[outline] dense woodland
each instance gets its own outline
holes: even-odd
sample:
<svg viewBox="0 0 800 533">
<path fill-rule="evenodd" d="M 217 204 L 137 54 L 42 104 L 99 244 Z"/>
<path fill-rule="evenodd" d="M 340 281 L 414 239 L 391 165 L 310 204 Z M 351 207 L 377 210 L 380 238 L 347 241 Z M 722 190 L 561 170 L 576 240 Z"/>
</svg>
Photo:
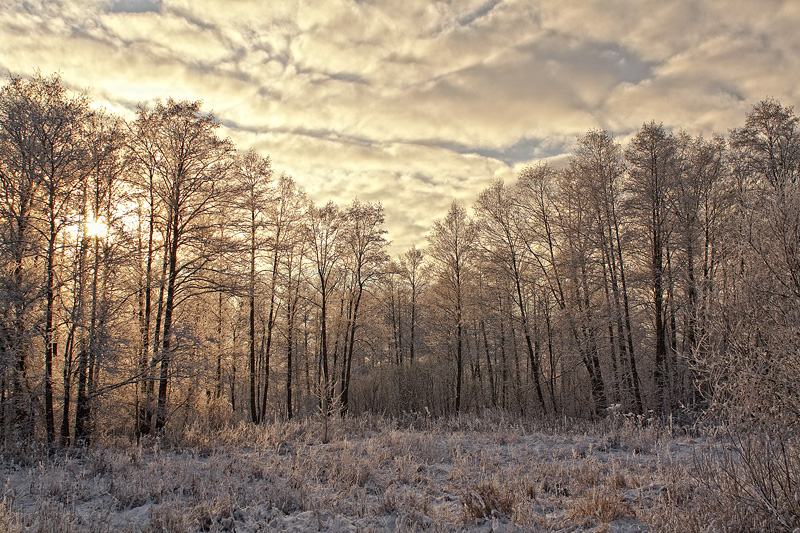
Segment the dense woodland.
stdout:
<svg viewBox="0 0 800 533">
<path fill-rule="evenodd" d="M 578 138 L 574 152 L 564 166 L 542 164 L 523 170 L 514 183 L 493 183 L 471 207 L 453 203 L 447 215 L 433 224 L 426 247 L 389 257 L 382 205 L 353 200 L 349 205 L 314 205 L 291 177 L 272 168 L 269 156 L 240 151 L 219 133 L 219 120 L 197 102 L 171 101 L 140 108 L 132 121 L 98 111 L 87 94 L 69 92 L 58 76 L 7 79 L 0 97 L 0 442 L 43 441 L 55 447 L 88 442 L 107 434 L 141 437 L 180 427 L 199 417 L 221 424 L 372 411 L 394 416 L 413 411 L 438 416 L 491 408 L 531 417 L 602 417 L 610 412 L 693 421 L 702 416 L 789 435 L 800 417 L 800 134 L 794 110 L 770 99 L 755 104 L 738 129 L 707 139 L 647 121 L 624 146 L 608 131 L 592 130 Z"/>
</svg>

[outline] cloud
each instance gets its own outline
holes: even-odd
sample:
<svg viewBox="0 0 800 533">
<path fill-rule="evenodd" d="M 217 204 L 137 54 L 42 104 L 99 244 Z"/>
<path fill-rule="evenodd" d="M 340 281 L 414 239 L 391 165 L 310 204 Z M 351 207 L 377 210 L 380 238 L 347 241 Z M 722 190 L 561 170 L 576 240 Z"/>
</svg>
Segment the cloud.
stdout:
<svg viewBox="0 0 800 533">
<path fill-rule="evenodd" d="M 138 102 L 146 104 L 169 97 L 200 100 L 226 124 L 225 130 L 243 150 L 252 147 L 271 155 L 276 169 L 291 172 L 316 201 L 382 200 L 395 251 L 423 242 L 431 220 L 444 215 L 453 197 L 469 205 L 494 178 L 513 179 L 516 172 L 537 159 L 563 161 L 578 136 L 591 128 L 607 128 L 623 140 L 650 119 L 706 135 L 738 126 L 753 103 L 770 95 L 792 106 L 799 102 L 800 3 L 787 0 L 737 3 L 734 9 L 728 0 L 695 0 L 621 2 L 602 0 L 566 3 L 556 0 L 407 0 L 305 0 L 270 2 L 255 0 L 9 0 L 0 10 L 0 69 L 16 74 L 60 71 L 65 82 L 77 90 L 89 89 L 97 104 L 130 116 Z"/>
<path fill-rule="evenodd" d="M 109 8 L 109 12 L 122 13 L 135 13 L 160 12 L 162 8 L 162 0 L 113 0 Z"/>
</svg>

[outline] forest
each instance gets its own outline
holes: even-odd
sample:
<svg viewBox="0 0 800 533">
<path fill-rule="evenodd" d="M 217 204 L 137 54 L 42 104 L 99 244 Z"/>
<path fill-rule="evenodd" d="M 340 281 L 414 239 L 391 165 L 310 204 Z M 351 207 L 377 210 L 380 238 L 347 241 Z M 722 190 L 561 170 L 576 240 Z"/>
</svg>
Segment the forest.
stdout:
<svg viewBox="0 0 800 533">
<path fill-rule="evenodd" d="M 794 110 L 770 98 L 754 104 L 739 127 L 706 139 L 646 121 L 624 146 L 608 130 L 591 130 L 579 137 L 565 165 L 541 163 L 521 171 L 513 183 L 494 182 L 471 207 L 456 203 L 430 228 L 427 245 L 390 257 L 382 204 L 353 200 L 349 205 L 314 205 L 292 177 L 273 168 L 269 155 L 240 150 L 220 134 L 220 120 L 198 102 L 170 100 L 139 109 L 128 121 L 94 107 L 89 94 L 70 91 L 57 74 L 7 78 L 0 97 L 0 449 L 34 442 L 55 450 L 125 438 L 132 442 L 182 432 L 198 421 L 217 428 L 318 417 L 330 421 L 365 415 L 446 417 L 491 412 L 540 421 L 601 420 L 619 416 L 694 430 L 702 426 L 723 427 L 742 458 L 767 457 L 750 472 L 762 483 L 764 513 L 780 527 L 797 526 L 800 465 L 797 429 L 800 415 L 800 133 Z"/>
</svg>

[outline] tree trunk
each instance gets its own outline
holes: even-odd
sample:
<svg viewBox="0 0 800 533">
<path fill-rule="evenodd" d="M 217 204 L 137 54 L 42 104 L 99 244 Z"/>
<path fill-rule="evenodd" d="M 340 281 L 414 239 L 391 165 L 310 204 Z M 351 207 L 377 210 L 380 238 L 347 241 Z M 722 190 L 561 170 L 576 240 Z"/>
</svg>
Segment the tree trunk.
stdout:
<svg viewBox="0 0 800 533">
<path fill-rule="evenodd" d="M 666 404 L 667 377 L 666 372 L 667 357 L 666 348 L 666 333 L 665 314 L 663 308 L 663 269 L 661 236 L 659 230 L 654 230 L 651 261 L 651 278 L 654 309 L 655 343 L 655 355 L 654 378 L 658 401 L 658 412 L 662 413 Z"/>
<path fill-rule="evenodd" d="M 347 350 L 343 366 L 342 385 L 342 415 L 346 414 L 349 408 L 349 390 L 352 364 L 352 360 L 354 352 L 355 335 L 357 327 L 357 320 L 363 288 L 359 286 L 354 300 L 349 332 L 349 341 L 346 342 Z"/>
<path fill-rule="evenodd" d="M 45 411 L 46 441 L 48 445 L 53 445 L 55 441 L 54 408 L 53 403 L 53 358 L 57 350 L 56 332 L 54 322 L 55 286 L 55 241 L 57 234 L 55 216 L 55 196 L 51 190 L 50 199 L 50 206 L 49 235 L 46 262 L 46 277 L 45 294 L 46 300 L 45 323 L 45 378 L 44 382 L 45 396 Z"/>
<path fill-rule="evenodd" d="M 287 349 L 286 353 L 287 359 L 286 397 L 287 420 L 291 420 L 293 415 L 292 396 L 293 353 L 293 345 L 294 321 L 293 312 L 290 307 L 287 307 L 288 311 L 287 312 Z"/>
<path fill-rule="evenodd" d="M 83 350 L 79 370 L 79 379 L 78 394 L 76 403 L 75 441 L 88 443 L 91 415 L 89 398 L 93 384 L 92 373 L 97 350 L 97 316 L 99 259 L 98 238 L 94 237 L 94 265 L 92 280 L 91 306 L 90 317 L 88 350 Z"/>
<path fill-rule="evenodd" d="M 150 211 L 148 225 L 148 237 L 146 261 L 143 286 L 141 287 L 143 306 L 141 313 L 140 328 L 141 350 L 139 364 L 140 380 L 137 385 L 142 389 L 144 398 L 141 403 L 137 417 L 137 438 L 150 432 L 150 418 L 151 410 L 148 401 L 148 383 L 152 383 L 151 363 L 147 360 L 150 356 L 150 340 L 152 305 L 152 267 L 154 251 L 154 236 L 155 224 L 154 197 L 151 185 L 150 192 Z"/>
<path fill-rule="evenodd" d="M 73 356 L 74 338 L 76 326 L 74 321 L 65 343 L 64 354 L 63 383 L 63 399 L 62 420 L 60 436 L 60 446 L 67 447 L 70 442 L 70 411 L 71 395 L 72 373 Z"/>
<path fill-rule="evenodd" d="M 267 323 L 267 331 L 266 344 L 264 352 L 264 385 L 261 408 L 261 421 L 263 422 L 266 412 L 266 407 L 268 396 L 270 373 L 270 361 L 273 332 L 275 320 L 275 292 L 277 284 L 278 254 L 277 243 L 274 257 L 270 290 L 270 302 Z M 279 233 L 276 239 L 276 243 L 279 238 Z"/>
<path fill-rule="evenodd" d="M 614 219 L 614 231 L 615 235 L 617 260 L 619 265 L 619 278 L 621 285 L 621 289 L 623 302 L 624 322 L 626 334 L 628 363 L 630 371 L 632 389 L 633 393 L 635 409 L 637 414 L 642 414 L 644 410 L 640 387 L 640 381 L 637 369 L 635 355 L 630 314 L 629 307 L 629 300 L 622 251 L 619 225 L 615 214 Z"/>
<path fill-rule="evenodd" d="M 463 331 L 460 316 L 460 311 L 456 331 L 456 353 L 457 373 L 456 380 L 455 403 L 455 413 L 460 414 L 461 404 L 462 378 L 463 370 L 462 338 Z"/>
<path fill-rule="evenodd" d="M 166 299 L 164 307 L 164 317 L 163 336 L 160 363 L 160 371 L 155 431 L 160 432 L 166 424 L 166 412 L 169 377 L 169 365 L 171 361 L 171 332 L 175 298 L 175 289 L 177 274 L 177 262 L 179 222 L 178 212 L 174 212 L 172 220 L 172 234 L 173 238 L 170 242 L 169 251 L 169 261 Z"/>
<path fill-rule="evenodd" d="M 520 318 L 523 328 L 524 335 L 534 380 L 537 398 L 543 414 L 547 414 L 546 407 L 540 381 L 540 373 L 538 355 L 535 351 L 529 330 L 528 320 L 522 293 L 520 277 L 518 273 L 515 274 L 515 285 L 517 296 L 517 302 L 520 313 Z"/>
<path fill-rule="evenodd" d="M 255 328 L 255 298 L 252 291 L 248 299 L 249 307 L 249 334 L 248 338 L 249 356 L 249 395 L 250 417 L 252 422 L 257 424 L 260 420 L 257 407 L 256 370 L 256 360 L 255 355 L 256 351 Z"/>
<path fill-rule="evenodd" d="M 487 372 L 490 389 L 490 398 L 492 407 L 497 407 L 497 395 L 492 362 L 489 348 L 489 344 L 484 320 L 480 320 L 480 329 L 482 334 L 484 350 L 485 352 L 487 367 Z"/>
</svg>

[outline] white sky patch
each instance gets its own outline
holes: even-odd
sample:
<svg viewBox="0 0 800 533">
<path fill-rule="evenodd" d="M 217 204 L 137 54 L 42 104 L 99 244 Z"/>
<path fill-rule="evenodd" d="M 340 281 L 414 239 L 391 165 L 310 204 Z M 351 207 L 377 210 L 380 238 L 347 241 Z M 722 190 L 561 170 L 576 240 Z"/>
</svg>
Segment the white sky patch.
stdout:
<svg viewBox="0 0 800 533">
<path fill-rule="evenodd" d="M 604 0 L 565 3 L 557 0 L 471 0 L 467 1 L 245 0 L 9 0 L 0 7 L 0 69 L 15 75 L 58 72 L 70 87 L 89 90 L 97 105 L 128 116 L 140 102 L 148 105 L 167 98 L 199 100 L 227 126 L 224 130 L 242 150 L 252 147 L 271 156 L 277 171 L 291 172 L 316 202 L 382 201 L 394 253 L 414 244 L 422 246 L 431 221 L 444 215 L 453 197 L 468 205 L 496 178 L 511 181 L 521 168 L 540 159 L 562 164 L 577 136 L 592 128 L 605 127 L 622 140 L 650 119 L 705 136 L 741 125 L 750 106 L 767 96 L 795 106 L 800 98 L 800 4 L 789 0 L 732 3 L 726 0 L 611 2 Z"/>
</svg>

